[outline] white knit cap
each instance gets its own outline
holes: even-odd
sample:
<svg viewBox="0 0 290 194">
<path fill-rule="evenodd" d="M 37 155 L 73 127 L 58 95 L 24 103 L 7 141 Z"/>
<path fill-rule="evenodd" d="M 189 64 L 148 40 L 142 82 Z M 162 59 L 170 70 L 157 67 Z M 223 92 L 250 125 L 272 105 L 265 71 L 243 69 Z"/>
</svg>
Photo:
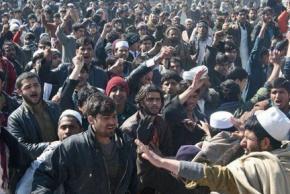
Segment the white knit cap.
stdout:
<svg viewBox="0 0 290 194">
<path fill-rule="evenodd" d="M 127 48 L 129 48 L 129 45 L 127 41 L 125 41 L 121 40 L 121 41 L 116 42 L 115 47 L 116 49 L 124 47 Z"/>
<path fill-rule="evenodd" d="M 290 125 L 290 121 L 289 119 L 278 107 L 274 106 L 270 108 L 257 114 L 256 116 L 258 121 L 265 130 L 275 139 L 279 141 L 288 140 L 289 136 Z"/>
<path fill-rule="evenodd" d="M 233 123 L 231 122 L 231 118 L 235 117 L 229 112 L 223 111 L 219 111 L 210 115 L 210 125 L 212 128 L 221 129 L 227 129 L 233 127 Z"/>
<path fill-rule="evenodd" d="M 63 111 L 59 118 L 60 121 L 64 116 L 72 116 L 76 118 L 78 122 L 82 125 L 82 118 L 79 112 L 76 111 L 71 109 L 66 109 L 68 110 Z"/>
<path fill-rule="evenodd" d="M 202 65 L 200 66 L 198 66 L 193 68 L 188 71 L 184 71 L 182 76 L 183 80 L 187 80 L 192 81 L 194 77 L 200 70 L 204 69 L 207 71 L 202 75 L 201 79 L 203 79 L 207 78 L 208 72 L 208 68 L 206 66 Z"/>
</svg>

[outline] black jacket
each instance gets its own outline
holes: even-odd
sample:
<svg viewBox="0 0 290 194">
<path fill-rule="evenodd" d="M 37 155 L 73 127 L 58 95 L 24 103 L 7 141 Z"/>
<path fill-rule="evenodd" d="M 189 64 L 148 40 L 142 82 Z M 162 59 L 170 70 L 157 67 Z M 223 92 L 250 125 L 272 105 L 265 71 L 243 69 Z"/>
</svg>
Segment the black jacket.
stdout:
<svg viewBox="0 0 290 194">
<path fill-rule="evenodd" d="M 43 142 L 41 135 L 41 130 L 38 124 L 36 119 L 31 111 L 29 111 L 27 107 L 23 104 L 19 107 L 9 116 L 8 121 L 8 129 L 10 133 L 18 139 L 18 142 L 22 143 L 35 159 L 39 156 L 48 145 L 50 143 L 46 142 Z M 48 105 L 46 107 L 51 119 L 52 119 L 56 132 L 57 134 L 57 127 L 58 121 L 60 114 L 60 109 L 58 105 L 54 103 L 50 102 L 44 102 Z"/>
<path fill-rule="evenodd" d="M 9 150 L 9 167 L 8 165 L 9 171 L 9 190 L 13 193 L 16 187 L 16 185 L 19 180 L 29 166 L 32 161 L 32 158 L 25 148 L 25 147 L 18 143 L 17 139 L 8 132 L 5 128 L 1 128 L 0 138 L 3 139 Z"/>
<path fill-rule="evenodd" d="M 99 146 L 100 146 L 96 139 L 93 129 L 90 126 L 88 130 L 80 134 L 74 135 L 67 139 L 53 152 L 52 156 L 42 163 L 35 173 L 32 188 L 32 193 L 51 193 L 62 183 L 64 187 L 65 193 L 74 194 L 109 194 L 110 192 L 109 178 L 105 170 L 107 167 L 104 161 L 104 157 Z M 116 189 L 116 194 L 127 194 L 129 193 L 136 194 L 136 178 L 135 161 L 133 160 L 132 145 L 128 138 L 124 137 L 118 129 L 113 138 L 117 146 L 120 162 L 120 169 L 122 169 L 122 177 Z"/>
</svg>

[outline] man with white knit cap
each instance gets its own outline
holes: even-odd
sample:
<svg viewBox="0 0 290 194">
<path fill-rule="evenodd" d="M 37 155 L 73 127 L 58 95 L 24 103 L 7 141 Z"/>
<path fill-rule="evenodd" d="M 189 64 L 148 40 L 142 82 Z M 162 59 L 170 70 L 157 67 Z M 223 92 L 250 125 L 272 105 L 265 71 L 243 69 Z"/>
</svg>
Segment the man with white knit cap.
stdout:
<svg viewBox="0 0 290 194">
<path fill-rule="evenodd" d="M 290 194 L 290 146 L 289 137 L 290 121 L 285 114 L 276 107 L 272 107 L 264 111 L 258 113 L 249 118 L 245 124 L 245 131 L 244 136 L 240 144 L 244 149 L 246 154 L 226 166 L 208 166 L 201 163 L 195 162 L 178 161 L 169 159 L 162 158 L 151 151 L 143 144 L 138 140 L 135 141 L 144 159 L 148 160 L 155 166 L 171 171 L 171 172 L 189 180 L 187 183 L 187 188 L 193 188 L 197 185 L 209 186 L 211 190 L 223 193 L 238 194 Z"/>
<path fill-rule="evenodd" d="M 30 194 L 31 192 L 33 177 L 35 171 L 43 161 L 50 157 L 55 148 L 61 144 L 60 140 L 61 141 L 67 138 L 72 135 L 79 133 L 83 131 L 82 124 L 82 118 L 79 112 L 78 112 L 74 110 L 68 109 L 64 111 L 63 111 L 59 118 L 58 125 L 58 136 L 60 141 L 57 142 L 49 145 L 37 159 L 31 163 L 31 165 L 26 171 L 24 175 L 19 182 L 16 189 L 16 194 Z M 61 191 L 61 186 L 57 191 Z"/>
</svg>

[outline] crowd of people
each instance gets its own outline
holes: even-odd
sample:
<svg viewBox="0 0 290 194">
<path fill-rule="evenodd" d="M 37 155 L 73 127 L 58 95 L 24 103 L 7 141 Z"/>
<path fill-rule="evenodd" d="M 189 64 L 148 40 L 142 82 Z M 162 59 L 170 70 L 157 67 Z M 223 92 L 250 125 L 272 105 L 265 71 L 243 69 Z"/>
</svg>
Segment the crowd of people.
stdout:
<svg viewBox="0 0 290 194">
<path fill-rule="evenodd" d="M 96 1 L 80 0 L 5 0 L 0 2 L 0 125 L 0 194 L 27 194 L 31 193 L 82 194 L 199 194 L 290 194 L 290 5 L 290 1 L 272 0 L 163 0 L 159 1 L 141 0 Z"/>
</svg>

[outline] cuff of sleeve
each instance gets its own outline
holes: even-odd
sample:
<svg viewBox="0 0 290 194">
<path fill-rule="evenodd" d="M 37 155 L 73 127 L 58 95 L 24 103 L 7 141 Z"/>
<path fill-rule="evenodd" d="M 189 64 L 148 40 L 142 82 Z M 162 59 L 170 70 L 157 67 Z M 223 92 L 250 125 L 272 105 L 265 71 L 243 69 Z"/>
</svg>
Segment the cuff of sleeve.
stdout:
<svg viewBox="0 0 290 194">
<path fill-rule="evenodd" d="M 204 178 L 204 164 L 199 163 L 195 162 L 193 162 L 181 161 L 180 164 L 178 171 L 178 175 L 181 177 L 191 180 L 196 180 Z"/>
</svg>

